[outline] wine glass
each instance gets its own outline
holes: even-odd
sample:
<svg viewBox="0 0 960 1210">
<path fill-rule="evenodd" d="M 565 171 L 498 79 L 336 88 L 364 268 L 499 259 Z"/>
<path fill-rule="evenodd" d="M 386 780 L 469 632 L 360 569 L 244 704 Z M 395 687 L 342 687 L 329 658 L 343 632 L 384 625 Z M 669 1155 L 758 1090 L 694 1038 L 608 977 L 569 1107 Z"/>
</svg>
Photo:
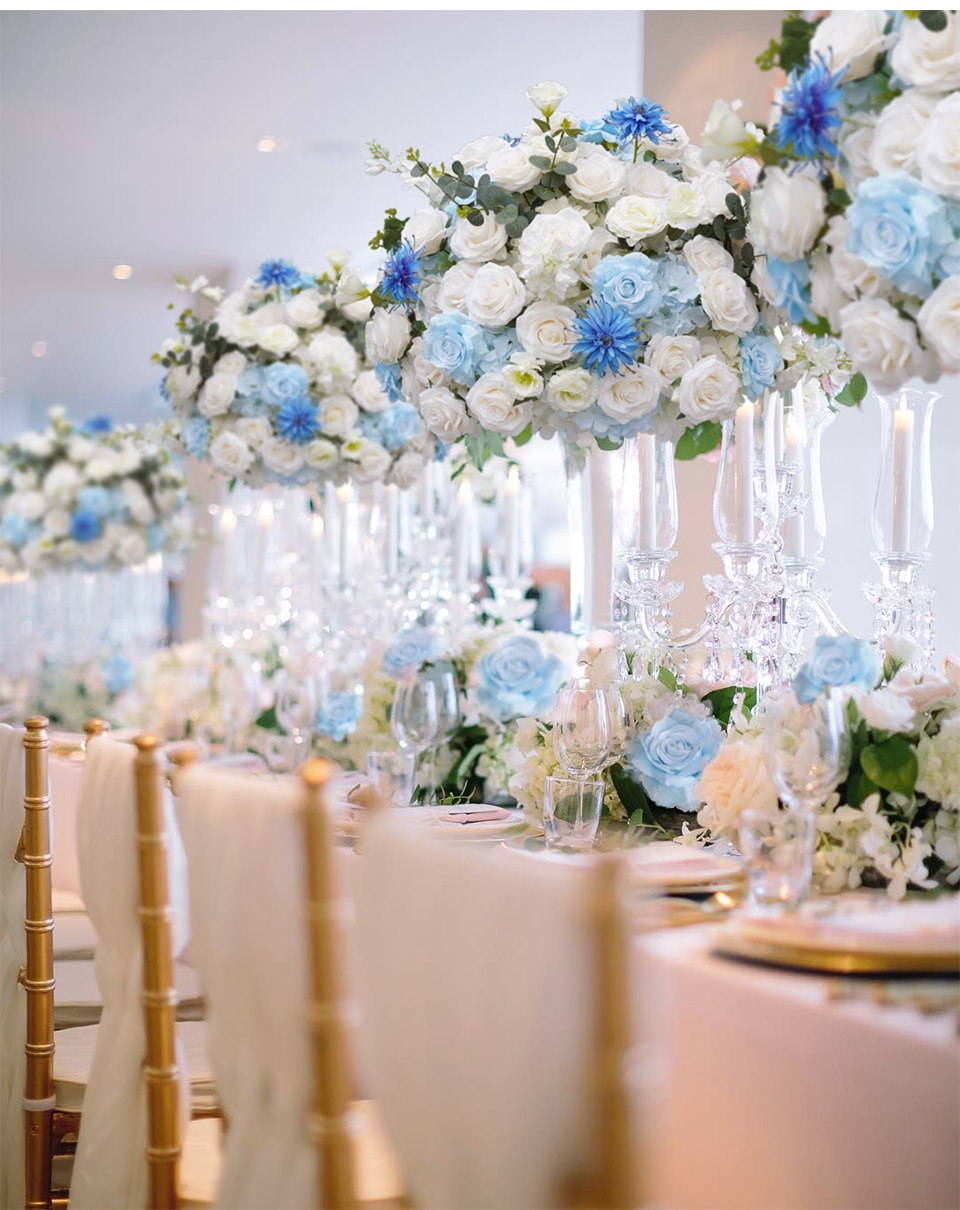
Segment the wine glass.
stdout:
<svg viewBox="0 0 960 1210">
<path fill-rule="evenodd" d="M 436 766 L 437 754 L 441 746 L 452 738 L 456 732 L 462 717 L 458 685 L 455 670 L 451 665 L 437 664 L 421 674 L 422 678 L 432 682 L 435 687 L 437 699 L 437 731 L 433 741 L 428 747 L 424 775 L 424 786 L 429 792 L 429 802 L 435 802 L 438 785 Z"/>
<path fill-rule="evenodd" d="M 399 748 L 413 752 L 417 764 L 421 754 L 435 742 L 439 724 L 438 696 L 435 682 L 425 675 L 415 675 L 398 680 L 395 691 L 391 714 L 391 728 Z"/>
<path fill-rule="evenodd" d="M 223 666 L 216 681 L 221 715 L 225 726 L 225 745 L 229 754 L 242 750 L 245 745 L 246 731 L 257 717 L 262 689 L 259 665 L 239 659 Z"/>
<path fill-rule="evenodd" d="M 632 735 L 633 728 L 629 712 L 624 702 L 619 683 L 613 683 L 604 690 L 608 706 L 610 722 L 610 749 L 608 757 L 609 764 L 616 763 L 622 759 L 626 752 L 627 745 Z"/>
<path fill-rule="evenodd" d="M 554 754 L 565 771 L 573 778 L 585 779 L 599 772 L 605 765 L 611 753 L 611 727 L 610 708 L 606 690 L 594 688 L 587 681 L 578 680 L 568 683 L 561 691 L 557 700 L 552 736 Z"/>
<path fill-rule="evenodd" d="M 815 812 L 845 775 L 849 761 L 850 739 L 846 724 L 844 701 L 837 694 L 822 694 L 810 703 L 799 703 L 792 691 L 786 691 L 780 698 L 768 702 L 765 712 L 768 717 L 765 733 L 765 760 L 779 797 L 793 810 Z"/>
<path fill-rule="evenodd" d="M 289 737 L 290 763 L 292 768 L 297 768 L 308 756 L 310 743 L 314 728 L 317 705 L 316 685 L 312 676 L 296 676 L 290 672 L 281 672 L 277 679 L 275 702 L 275 713 L 277 721 Z"/>
</svg>

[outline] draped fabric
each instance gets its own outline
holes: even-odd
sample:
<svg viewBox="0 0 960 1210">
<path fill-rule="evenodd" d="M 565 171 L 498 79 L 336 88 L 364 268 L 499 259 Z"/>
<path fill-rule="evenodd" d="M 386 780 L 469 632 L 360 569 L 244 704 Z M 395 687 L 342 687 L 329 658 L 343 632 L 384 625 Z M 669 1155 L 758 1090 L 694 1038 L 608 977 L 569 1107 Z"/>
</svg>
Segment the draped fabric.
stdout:
<svg viewBox="0 0 960 1210">
<path fill-rule="evenodd" d="M 235 1210 L 260 1210 L 267 1206 L 307 1210 L 315 1205 L 317 1186 L 316 1155 L 305 1131 L 314 1071 L 305 1027 L 308 992 L 308 951 L 304 918 L 305 894 L 304 855 L 298 811 L 301 788 L 294 782 L 273 782 L 195 767 L 181 778 L 179 812 L 189 863 L 193 923 L 192 952 L 205 991 L 213 1071 L 224 1113 L 229 1122 L 217 1205 Z"/>
<path fill-rule="evenodd" d="M 91 740 L 85 759 L 78 820 L 78 849 L 83 898 L 99 940 L 95 957 L 98 984 L 104 1006 L 84 1102 L 69 1205 L 77 1210 L 135 1210 L 146 1205 L 147 1190 L 146 1143 L 146 1101 L 140 1072 L 146 1040 L 140 1001 L 142 954 L 138 914 L 137 816 L 134 775 L 135 748 L 106 738 Z M 185 857 L 169 794 L 164 790 L 164 807 L 168 844 L 174 955 L 179 954 L 190 936 Z M 188 1119 L 188 1079 L 184 1056 L 178 1051 L 182 1122 Z"/>
<path fill-rule="evenodd" d="M 25 1070 L 25 997 L 18 983 L 18 975 L 26 960 L 24 921 L 25 911 L 25 868 L 14 860 L 24 819 L 24 770 L 23 731 L 0 724 L 0 1040 L 0 1202 L 0 1207 L 22 1207 L 24 1200 L 24 1125 L 22 1113 Z"/>
<path fill-rule="evenodd" d="M 544 862 L 511 860 L 503 850 L 433 838 L 387 813 L 365 831 L 357 873 L 357 978 L 363 1012 L 362 1032 L 371 1096 L 378 1099 L 415 1204 L 425 1210 L 489 1210 L 557 1206 L 563 1179 L 581 1172 L 591 1153 L 593 1119 L 587 1068 L 592 1053 L 593 977 L 584 899 L 587 888 L 583 869 Z"/>
</svg>

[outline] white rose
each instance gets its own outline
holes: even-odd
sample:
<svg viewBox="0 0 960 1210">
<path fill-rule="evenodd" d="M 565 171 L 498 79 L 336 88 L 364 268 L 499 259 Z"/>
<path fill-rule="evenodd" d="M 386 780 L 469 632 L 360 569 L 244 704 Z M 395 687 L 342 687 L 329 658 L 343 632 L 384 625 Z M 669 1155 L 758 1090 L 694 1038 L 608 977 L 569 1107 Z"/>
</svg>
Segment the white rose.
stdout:
<svg viewBox="0 0 960 1210">
<path fill-rule="evenodd" d="M 356 425 L 359 415 L 359 409 L 352 399 L 345 395 L 333 395 L 323 400 L 320 406 L 319 417 L 321 430 L 327 437 L 342 437 Z"/>
<path fill-rule="evenodd" d="M 301 291 L 294 295 L 285 302 L 285 316 L 295 328 L 303 328 L 307 329 L 320 326 L 323 322 L 325 317 L 325 311 L 321 304 L 319 291 L 314 288 Z"/>
<path fill-rule="evenodd" d="M 743 102 L 734 102 L 732 106 L 721 100 L 716 100 L 713 105 L 702 133 L 701 159 L 703 163 L 719 160 L 723 161 L 734 160 L 754 150 L 760 141 L 759 132 L 754 123 L 744 123 L 737 113 Z"/>
<path fill-rule="evenodd" d="M 437 366 L 425 358 L 423 353 L 424 345 L 422 337 L 417 337 L 411 344 L 407 360 L 412 360 L 412 365 L 414 376 L 418 390 L 422 387 L 435 387 L 446 386 L 449 381 L 448 376 Z M 402 382 L 406 369 L 406 365 L 402 374 Z"/>
<path fill-rule="evenodd" d="M 86 438 L 81 436 L 75 436 L 70 439 L 67 452 L 69 460 L 76 463 L 84 463 L 94 454 L 96 447 L 93 442 Z"/>
<path fill-rule="evenodd" d="M 937 100 L 935 96 L 918 89 L 910 89 L 884 107 L 878 116 L 870 152 L 870 164 L 876 174 L 903 172 L 917 174 L 917 145 L 922 133 L 927 126 Z"/>
<path fill-rule="evenodd" d="M 721 268 L 707 271 L 698 275 L 698 281 L 701 297 L 701 304 L 715 327 L 738 336 L 743 336 L 752 330 L 759 317 L 756 302 L 745 281 L 731 269 Z"/>
<path fill-rule="evenodd" d="M 691 230 L 705 221 L 710 215 L 704 194 L 698 182 L 678 182 L 666 203 L 666 216 L 668 225 L 683 230 Z"/>
<path fill-rule="evenodd" d="M 211 463 L 215 470 L 227 476 L 240 476 L 244 474 L 253 460 L 253 455 L 247 443 L 236 433 L 224 428 L 210 444 L 208 454 Z"/>
<path fill-rule="evenodd" d="M 908 18 L 903 21 L 890 60 L 895 75 L 907 84 L 942 92 L 960 89 L 960 24 L 954 11 L 945 10 L 947 26 L 939 32 L 929 31 L 918 18 Z M 883 19 L 884 13 L 876 13 L 877 18 Z"/>
<path fill-rule="evenodd" d="M 448 219 L 446 214 L 432 207 L 418 209 L 407 221 L 403 231 L 403 238 L 411 244 L 414 249 L 420 250 L 426 255 L 431 255 L 439 250 L 447 233 Z"/>
<path fill-rule="evenodd" d="M 278 300 L 273 299 L 265 302 L 250 314 L 259 331 L 280 324 L 285 323 L 286 315 L 284 304 Z"/>
<path fill-rule="evenodd" d="M 260 452 L 263 463 L 270 471 L 283 476 L 291 476 L 301 469 L 304 463 L 304 456 L 301 448 L 278 438 L 270 438 L 262 447 Z"/>
<path fill-rule="evenodd" d="M 464 299 L 467 314 L 475 322 L 487 327 L 496 328 L 504 327 L 519 314 L 524 305 L 526 294 L 525 287 L 512 268 L 488 262 L 480 267 L 469 286 Z"/>
<path fill-rule="evenodd" d="M 939 101 L 933 109 L 928 124 L 921 134 L 916 150 L 916 158 L 923 184 L 930 189 L 952 199 L 960 199 L 960 92 L 954 92 Z"/>
<path fill-rule="evenodd" d="M 91 458 L 86 467 L 86 476 L 95 482 L 102 482 L 119 473 L 119 466 L 117 457 L 113 450 L 102 449 L 95 457 Z"/>
<path fill-rule="evenodd" d="M 83 480 L 81 475 L 70 463 L 61 462 L 56 464 L 48 471 L 43 480 L 43 491 L 48 500 L 57 503 L 66 503 L 82 485 Z"/>
<path fill-rule="evenodd" d="M 532 355 L 514 354 L 507 365 L 501 371 L 509 389 L 517 399 L 535 398 L 541 394 L 544 385 L 539 363 Z"/>
<path fill-rule="evenodd" d="M 197 367 L 174 366 L 169 372 L 164 384 L 168 397 L 173 405 L 182 404 L 191 400 L 200 384 L 201 373 Z"/>
<path fill-rule="evenodd" d="M 340 308 L 368 300 L 370 293 L 369 288 L 365 285 L 356 271 L 352 269 L 346 269 L 340 276 L 337 283 L 335 295 L 335 303 Z"/>
<path fill-rule="evenodd" d="M 359 481 L 371 482 L 383 479 L 391 465 L 392 459 L 390 454 L 380 443 L 367 441 L 357 461 L 354 477 Z"/>
<path fill-rule="evenodd" d="M 446 444 L 451 444 L 466 433 L 474 430 L 475 426 L 468 416 L 463 401 L 446 388 L 438 387 L 422 391 L 419 402 L 419 408 L 422 419 L 428 430 Z"/>
<path fill-rule="evenodd" d="M 752 209 L 747 235 L 756 248 L 787 262 L 799 260 L 810 248 L 824 221 L 827 198 L 816 174 L 809 166 L 792 173 L 776 166 L 767 169 L 763 183 L 752 195 Z"/>
<path fill-rule="evenodd" d="M 39 484 L 39 478 L 36 471 L 32 469 L 27 469 L 20 471 L 14 471 L 12 477 L 13 486 L 16 491 L 30 491 L 36 489 Z"/>
<path fill-rule="evenodd" d="M 597 400 L 598 382 L 586 369 L 575 367 L 556 371 L 548 380 L 545 395 L 546 401 L 557 410 L 566 413 L 575 413 L 585 410 Z"/>
<path fill-rule="evenodd" d="M 529 158 L 532 148 L 523 142 L 515 146 L 504 144 L 487 160 L 486 169 L 494 183 L 511 192 L 522 192 L 530 188 L 540 180 L 541 170 L 530 163 Z"/>
<path fill-rule="evenodd" d="M 314 336 L 306 351 L 306 359 L 318 388 L 325 393 L 340 392 L 350 389 L 357 372 L 358 354 L 343 334 L 336 331 L 326 330 Z"/>
<path fill-rule="evenodd" d="M 353 384 L 351 392 L 354 400 L 363 411 L 374 413 L 380 412 L 392 405 L 388 396 L 382 391 L 375 372 L 371 370 L 365 370 L 358 375 Z"/>
<path fill-rule="evenodd" d="M 26 544 L 20 551 L 20 558 L 25 566 L 31 569 L 39 569 L 44 565 L 50 552 L 50 546 L 45 540 L 41 539 Z M 81 545 L 81 550 L 85 558 L 92 563 L 99 563 L 109 555 L 109 546 L 105 539 L 101 538 Z"/>
<path fill-rule="evenodd" d="M 270 423 L 265 417 L 259 416 L 257 417 L 240 417 L 234 423 L 234 430 L 238 436 L 243 441 L 254 451 L 259 451 L 265 442 L 270 439 L 272 432 Z"/>
<path fill-rule="evenodd" d="M 237 382 L 237 378 L 229 374 L 215 373 L 204 385 L 198 398 L 197 407 L 200 414 L 208 418 L 223 415 L 228 411 L 235 398 Z"/>
<path fill-rule="evenodd" d="M 136 470 L 141 466 L 142 460 L 140 450 L 131 442 L 125 442 L 115 450 L 115 462 L 117 473 L 123 475 L 128 474 Z"/>
<path fill-rule="evenodd" d="M 550 117 L 568 94 L 568 90 L 560 83 L 544 81 L 527 89 L 525 93 L 528 100 L 546 117 Z"/>
<path fill-rule="evenodd" d="M 468 409 L 484 428 L 508 436 L 517 436 L 532 419 L 532 404 L 528 401 L 516 401 L 501 373 L 494 372 L 482 375 L 468 393 L 466 400 Z"/>
<path fill-rule="evenodd" d="M 858 113 L 845 122 L 836 141 L 841 156 L 846 162 L 845 176 L 851 188 L 855 188 L 863 181 L 875 175 L 871 157 L 877 122 L 876 115 Z"/>
<path fill-rule="evenodd" d="M 849 230 L 847 220 L 841 216 L 835 216 L 829 223 L 824 242 L 831 250 L 830 262 L 837 284 L 852 299 L 859 293 L 873 298 L 889 292 L 890 284 L 877 269 L 867 264 L 854 254 L 846 251 L 846 244 Z"/>
<path fill-rule="evenodd" d="M 661 231 L 666 227 L 665 205 L 660 199 L 631 196 L 626 196 L 619 199 L 608 213 L 606 219 L 607 228 L 616 235 L 623 237 L 632 247 Z"/>
<path fill-rule="evenodd" d="M 505 145 L 504 140 L 497 136 L 487 135 L 471 141 L 462 147 L 456 158 L 463 166 L 467 170 L 486 164 L 488 158 Z"/>
<path fill-rule="evenodd" d="M 493 214 L 487 213 L 480 225 L 473 225 L 466 219 L 458 219 L 449 242 L 450 251 L 457 259 L 466 261 L 483 262 L 493 259 L 502 251 L 508 241 L 505 227 L 497 223 Z"/>
<path fill-rule="evenodd" d="M 622 162 L 607 151 L 601 148 L 578 151 L 574 159 L 577 171 L 567 178 L 571 194 L 582 201 L 593 203 L 617 197 L 623 186 L 625 170 Z"/>
<path fill-rule="evenodd" d="M 590 286 L 592 281 L 592 273 L 603 258 L 610 246 L 616 242 L 615 238 L 602 226 L 594 228 L 579 262 L 579 276 L 586 285 Z"/>
<path fill-rule="evenodd" d="M 263 328 L 258 332 L 257 342 L 265 351 L 281 358 L 293 351 L 299 343 L 299 338 L 293 328 L 285 323 L 274 323 Z"/>
<path fill-rule="evenodd" d="M 870 727 L 879 730 L 898 732 L 909 730 L 913 726 L 915 712 L 909 700 L 889 687 L 884 687 L 862 695 L 859 699 L 858 705 L 861 714 Z"/>
<path fill-rule="evenodd" d="M 846 305 L 840 313 L 841 340 L 855 368 L 861 372 L 876 389 L 883 391 L 902 385 L 907 379 L 920 371 L 923 360 L 913 323 L 902 318 L 886 300 L 861 300 Z"/>
<path fill-rule="evenodd" d="M 135 531 L 127 531 L 115 546 L 115 555 L 123 564 L 134 565 L 143 562 L 147 557 L 149 552 L 144 536 Z"/>
<path fill-rule="evenodd" d="M 683 376 L 697 361 L 700 355 L 700 343 L 695 336 L 669 336 L 662 334 L 655 334 L 651 340 L 644 354 L 644 360 L 662 379 L 664 384 L 670 385 Z"/>
<path fill-rule="evenodd" d="M 559 257 L 566 260 L 576 259 L 583 253 L 590 239 L 591 228 L 579 211 L 558 199 L 558 207 L 549 209 L 543 208 L 524 231 L 518 242 L 518 253 L 522 261 L 525 254 L 549 248 Z"/>
<path fill-rule="evenodd" d="M 365 298 L 352 303 L 345 303 L 340 305 L 340 311 L 348 320 L 358 323 L 362 323 L 368 319 L 373 309 L 373 305 L 370 298 Z"/>
<path fill-rule="evenodd" d="M 901 667 L 888 685 L 889 691 L 902 697 L 909 705 L 914 712 L 926 712 L 948 704 L 955 703 L 958 695 L 957 690 L 948 677 L 930 669 L 925 669 L 918 674 L 908 667 Z M 918 654 L 922 662 L 923 656 L 922 649 Z"/>
<path fill-rule="evenodd" d="M 683 257 L 694 273 L 698 274 L 720 268 L 732 270 L 734 265 L 733 257 L 719 241 L 705 236 L 696 236 L 683 246 Z"/>
<path fill-rule="evenodd" d="M 339 461 L 339 452 L 337 447 L 334 443 L 319 437 L 307 443 L 304 448 L 304 458 L 307 465 L 318 470 L 326 470 Z"/>
<path fill-rule="evenodd" d="M 465 295 L 480 266 L 465 262 L 460 262 L 448 270 L 442 277 L 436 301 L 437 311 L 465 311 Z"/>
<path fill-rule="evenodd" d="M 561 363 L 569 357 L 577 336 L 573 327 L 576 317 L 575 312 L 569 307 L 557 303 L 541 302 L 529 306 L 517 319 L 516 328 L 517 338 L 525 350 L 540 360 L 551 363 Z"/>
<path fill-rule="evenodd" d="M 677 397 L 681 412 L 696 423 L 722 420 L 731 415 L 736 406 L 740 385 L 739 378 L 718 355 L 710 355 L 702 358 L 682 376 Z"/>
<path fill-rule="evenodd" d="M 238 377 L 246 367 L 248 363 L 247 357 L 238 351 L 232 351 L 219 358 L 213 367 L 213 374 L 223 374 Z"/>
<path fill-rule="evenodd" d="M 650 139 L 640 139 L 640 152 L 652 152 L 659 161 L 675 163 L 680 162 L 685 156 L 690 144 L 689 137 L 683 125 L 667 122 L 669 134 L 659 136 L 659 142 L 655 143 Z"/>
<path fill-rule="evenodd" d="M 811 57 L 822 57 L 834 72 L 847 68 L 845 79 L 856 80 L 872 74 L 877 55 L 884 49 L 884 29 L 887 14 L 876 10 L 853 11 L 835 10 L 817 26 L 810 44 Z"/>
<path fill-rule="evenodd" d="M 155 519 L 155 511 L 141 484 L 137 480 L 129 479 L 124 479 L 120 485 L 128 509 L 133 520 L 141 525 L 150 525 Z"/>
<path fill-rule="evenodd" d="M 371 360 L 390 365 L 399 361 L 410 342 L 410 324 L 406 316 L 400 311 L 390 311 L 376 307 L 365 331 L 367 357 Z"/>
<path fill-rule="evenodd" d="M 394 464 L 390 476 L 392 482 L 402 489 L 410 488 L 419 480 L 424 468 L 425 462 L 416 452 L 408 451 L 400 456 Z"/>
<path fill-rule="evenodd" d="M 60 538 L 65 537 L 70 533 L 71 521 L 70 515 L 65 509 L 51 508 L 43 518 L 44 533 L 52 538 Z"/>
<path fill-rule="evenodd" d="M 839 327 L 839 311 L 850 301 L 849 297 L 840 286 L 833 269 L 831 259 L 824 251 L 820 250 L 813 255 L 810 261 L 810 286 L 811 306 L 816 313 L 827 318 L 833 331 Z"/>
<path fill-rule="evenodd" d="M 936 352 L 945 368 L 952 370 L 960 370 L 960 276 L 954 275 L 942 282 L 925 301 L 917 317 L 918 326 L 928 346 Z"/>
<path fill-rule="evenodd" d="M 648 364 L 638 364 L 625 373 L 618 375 L 605 375 L 600 384 L 598 406 L 604 413 L 620 423 L 626 423 L 641 418 L 656 409 L 664 384 L 660 374 Z"/>
</svg>

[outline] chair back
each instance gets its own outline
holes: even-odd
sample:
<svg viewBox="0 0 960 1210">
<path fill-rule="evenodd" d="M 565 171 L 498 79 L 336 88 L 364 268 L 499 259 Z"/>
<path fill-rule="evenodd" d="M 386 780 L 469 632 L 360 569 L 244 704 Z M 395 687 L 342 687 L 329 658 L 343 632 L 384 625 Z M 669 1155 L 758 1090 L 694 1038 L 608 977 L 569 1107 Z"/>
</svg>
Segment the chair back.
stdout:
<svg viewBox="0 0 960 1210">
<path fill-rule="evenodd" d="M 24 824 L 25 768 L 24 730 L 0 723 L 0 1027 L 0 1193 L 0 1205 L 20 1207 L 24 1204 L 24 1124 L 23 1111 L 26 1028 L 25 997 L 20 982 L 25 970 L 25 876 L 22 864 Z"/>
</svg>

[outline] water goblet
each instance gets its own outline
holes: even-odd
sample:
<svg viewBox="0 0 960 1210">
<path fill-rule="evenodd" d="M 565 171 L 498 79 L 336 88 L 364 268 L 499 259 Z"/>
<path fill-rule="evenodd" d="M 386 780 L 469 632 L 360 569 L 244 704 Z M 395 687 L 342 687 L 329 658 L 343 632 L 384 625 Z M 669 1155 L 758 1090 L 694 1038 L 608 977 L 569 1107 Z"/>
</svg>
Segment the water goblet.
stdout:
<svg viewBox="0 0 960 1210">
<path fill-rule="evenodd" d="M 391 714 L 391 729 L 398 745 L 402 749 L 413 753 L 416 766 L 422 753 L 434 743 L 438 732 L 438 712 L 437 689 L 433 681 L 422 675 L 414 675 L 398 680 L 395 691 Z"/>
<path fill-rule="evenodd" d="M 802 811 L 816 811 L 842 779 L 848 766 L 850 739 L 846 724 L 844 704 L 838 694 L 824 693 L 809 703 L 799 703 L 792 691 L 786 691 L 776 701 L 769 701 L 765 711 L 766 721 L 764 736 L 766 764 L 779 796 L 791 809 Z"/>
<path fill-rule="evenodd" d="M 317 706 L 316 684 L 311 676 L 298 677 L 287 671 L 279 675 L 276 689 L 275 712 L 277 721 L 289 737 L 289 746 L 291 754 L 290 765 L 295 769 L 308 758 L 311 739 L 314 729 Z"/>
<path fill-rule="evenodd" d="M 440 663 L 433 666 L 420 675 L 434 684 L 436 690 L 438 719 L 437 732 L 432 743 L 428 746 L 424 763 L 423 783 L 430 802 L 435 802 L 438 783 L 436 764 L 437 754 L 441 746 L 452 738 L 460 724 L 462 714 L 456 673 L 452 665 Z"/>
<path fill-rule="evenodd" d="M 553 751 L 559 763 L 570 777 L 584 779 L 599 772 L 607 762 L 611 752 L 611 728 L 610 707 L 606 690 L 594 688 L 585 680 L 574 680 L 561 689 L 555 708 L 552 735 Z"/>
</svg>

